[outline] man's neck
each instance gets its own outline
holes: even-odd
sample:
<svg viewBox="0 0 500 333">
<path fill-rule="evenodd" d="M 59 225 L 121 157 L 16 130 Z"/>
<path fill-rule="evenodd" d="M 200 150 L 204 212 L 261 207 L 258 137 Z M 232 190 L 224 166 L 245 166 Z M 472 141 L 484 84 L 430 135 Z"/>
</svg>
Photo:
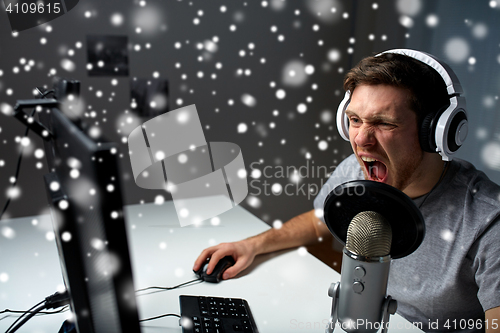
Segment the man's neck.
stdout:
<svg viewBox="0 0 500 333">
<path fill-rule="evenodd" d="M 439 154 L 424 153 L 424 159 L 422 163 L 422 167 L 417 172 L 416 178 L 410 185 L 405 188 L 403 192 L 413 199 L 424 195 L 430 192 L 440 181 L 444 175 L 445 162 L 441 158 Z"/>
</svg>

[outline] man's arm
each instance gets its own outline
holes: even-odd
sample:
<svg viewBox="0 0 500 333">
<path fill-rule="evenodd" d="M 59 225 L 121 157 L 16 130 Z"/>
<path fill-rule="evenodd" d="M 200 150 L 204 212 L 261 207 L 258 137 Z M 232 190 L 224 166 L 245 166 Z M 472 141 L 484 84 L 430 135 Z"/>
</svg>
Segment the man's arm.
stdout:
<svg viewBox="0 0 500 333">
<path fill-rule="evenodd" d="M 274 228 L 255 236 L 237 242 L 229 243 L 223 243 L 203 250 L 195 262 L 193 270 L 198 270 L 207 258 L 211 258 L 206 272 L 210 274 L 219 260 L 224 257 L 229 255 L 233 257 L 236 261 L 235 265 L 227 269 L 223 275 L 223 279 L 230 279 L 249 266 L 253 261 L 256 255 L 272 252 L 284 249 L 317 243 L 320 239 L 329 234 L 329 231 L 325 224 L 315 215 L 315 211 L 312 210 L 297 216 L 284 223 L 280 229 Z"/>
<path fill-rule="evenodd" d="M 496 332 L 496 333 L 500 332 L 500 307 L 496 307 L 485 311 L 485 317 L 487 324 L 487 326 L 485 332 L 488 333 L 492 333 Z"/>
</svg>

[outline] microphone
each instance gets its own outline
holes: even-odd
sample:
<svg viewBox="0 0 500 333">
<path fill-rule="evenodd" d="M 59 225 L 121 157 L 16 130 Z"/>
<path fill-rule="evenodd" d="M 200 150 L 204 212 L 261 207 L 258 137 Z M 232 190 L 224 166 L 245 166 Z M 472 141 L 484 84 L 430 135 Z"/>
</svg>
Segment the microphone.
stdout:
<svg viewBox="0 0 500 333">
<path fill-rule="evenodd" d="M 338 322 L 343 330 L 347 332 L 377 332 L 381 327 L 383 332 L 387 332 L 388 326 L 389 314 L 395 314 L 397 307 L 397 302 L 390 297 L 386 295 L 391 258 L 390 254 L 392 242 L 392 231 L 390 223 L 380 214 L 374 211 L 362 211 L 355 216 L 349 224 L 347 231 L 346 245 L 344 249 L 340 282 L 330 285 L 329 296 L 333 297 L 332 312 L 329 325 L 326 332 L 331 333 Z"/>
<path fill-rule="evenodd" d="M 410 198 L 399 190 L 387 184 L 365 180 L 356 180 L 340 184 L 329 193 L 324 203 L 324 219 L 327 226 L 336 239 L 345 245 L 341 273 L 341 281 L 330 285 L 328 293 L 332 300 L 332 305 L 330 321 L 326 331 L 332 332 L 336 324 L 340 324 L 343 330 L 349 332 L 377 332 L 381 327 L 383 333 L 387 332 L 390 314 L 395 314 L 398 303 L 390 296 L 386 296 L 389 271 L 391 260 L 402 258 L 414 252 L 422 243 L 425 233 L 425 223 L 420 211 Z"/>
</svg>

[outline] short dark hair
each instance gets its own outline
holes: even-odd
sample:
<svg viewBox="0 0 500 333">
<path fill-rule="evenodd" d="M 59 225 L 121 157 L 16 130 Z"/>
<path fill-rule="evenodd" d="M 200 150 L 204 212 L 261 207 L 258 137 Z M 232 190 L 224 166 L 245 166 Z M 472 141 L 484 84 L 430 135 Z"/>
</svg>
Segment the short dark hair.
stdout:
<svg viewBox="0 0 500 333">
<path fill-rule="evenodd" d="M 348 90 L 352 93 L 358 85 L 376 85 L 383 84 L 405 89 L 409 92 L 408 99 L 408 105 L 410 109 L 416 112 L 419 126 L 426 115 L 449 105 L 449 98 L 444 80 L 433 68 L 422 62 L 406 55 L 390 53 L 385 53 L 378 56 L 367 57 L 362 60 L 346 74 L 344 81 L 344 90 Z"/>
</svg>

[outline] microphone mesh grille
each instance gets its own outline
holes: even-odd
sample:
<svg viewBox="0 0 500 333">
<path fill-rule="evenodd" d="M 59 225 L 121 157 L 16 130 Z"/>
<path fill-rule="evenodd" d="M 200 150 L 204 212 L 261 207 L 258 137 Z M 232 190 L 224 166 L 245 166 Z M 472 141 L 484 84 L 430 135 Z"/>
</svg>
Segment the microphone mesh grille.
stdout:
<svg viewBox="0 0 500 333">
<path fill-rule="evenodd" d="M 387 221 L 381 214 L 373 211 L 365 211 L 359 213 L 353 218 L 348 227 L 346 243 L 346 248 L 350 251 L 358 255 L 369 257 L 380 257 L 388 255 L 390 253 L 392 238 L 392 232 L 390 224 Z"/>
</svg>

